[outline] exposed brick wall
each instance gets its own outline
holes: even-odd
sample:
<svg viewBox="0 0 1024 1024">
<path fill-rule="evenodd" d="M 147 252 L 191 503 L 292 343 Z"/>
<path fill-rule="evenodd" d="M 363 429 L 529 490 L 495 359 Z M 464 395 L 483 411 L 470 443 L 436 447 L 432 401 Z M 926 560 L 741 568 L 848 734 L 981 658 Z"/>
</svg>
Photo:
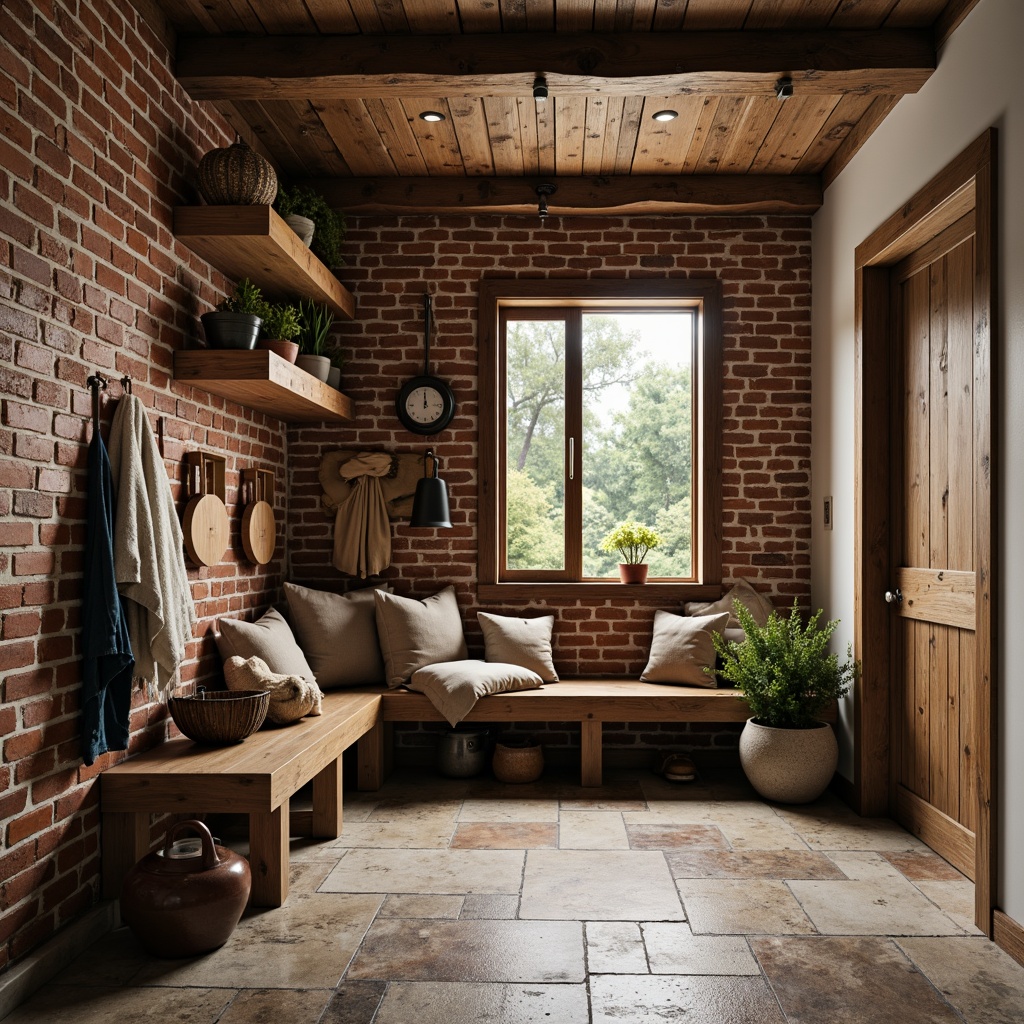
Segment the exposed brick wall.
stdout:
<svg viewBox="0 0 1024 1024">
<path fill-rule="evenodd" d="M 116 378 L 127 372 L 150 413 L 176 493 L 180 493 L 183 451 L 202 448 L 226 456 L 232 547 L 219 566 L 189 572 L 203 638 L 216 614 L 264 607 L 278 597 L 285 561 L 283 525 L 276 559 L 259 571 L 245 561 L 239 538 L 238 470 L 256 464 L 273 468 L 282 482 L 287 438 L 282 423 L 171 382 L 172 352 L 196 331 L 195 313 L 217 301 L 227 283 L 170 236 L 172 206 L 196 200 L 186 181 L 200 154 L 232 139 L 224 122 L 187 98 L 173 80 L 166 48 L 126 3 L 5 0 L 0 11 L 0 592 L 0 968 L 42 941 L 97 898 L 99 860 L 98 772 L 124 755 L 106 754 L 87 770 L 81 764 L 79 740 L 79 614 L 90 410 L 86 379 L 95 369 Z M 167 709 L 136 691 L 131 719 L 131 751 L 154 744 L 168 733 Z M 190 643 L 182 677 L 187 684 L 219 673 L 212 641 Z M 105 431 L 122 390 L 115 381 L 103 401 Z M 285 518 L 284 487 L 278 484 L 278 519 Z"/>
<path fill-rule="evenodd" d="M 315 586 L 342 587 L 348 584 L 330 565 L 332 522 L 319 511 L 318 462 L 324 448 L 359 446 L 421 452 L 431 443 L 442 458 L 452 502 L 453 530 L 426 531 L 394 525 L 392 567 L 384 574 L 400 593 L 423 597 L 450 581 L 456 586 L 472 657 L 483 653 L 475 611 L 515 612 L 523 605 L 479 603 L 476 590 L 477 286 L 482 277 L 718 277 L 724 294 L 723 577 L 752 577 L 782 605 L 809 603 L 810 485 L 810 218 L 793 216 L 549 219 L 543 227 L 534 217 L 411 217 L 351 220 L 343 276 L 358 298 L 359 318 L 339 330 L 348 351 L 342 386 L 356 401 L 356 424 L 346 431 L 302 430 L 290 450 L 290 548 L 293 577 Z M 634 596 L 618 598 L 530 601 L 529 609 L 555 612 L 554 661 L 563 675 L 639 674 L 645 664 L 657 599 Z M 459 408 L 448 430 L 427 440 L 402 430 L 394 414 L 394 395 L 403 380 L 422 371 L 422 293 L 432 291 L 436 321 L 431 350 L 433 371 L 451 380 Z M 657 740 L 658 746 L 735 747 L 735 729 L 608 727 L 605 746 L 630 748 Z M 546 741 L 555 746 L 578 744 L 578 730 L 556 725 L 546 728 Z M 430 728 L 401 731 L 398 744 L 411 748 L 433 744 Z"/>
</svg>

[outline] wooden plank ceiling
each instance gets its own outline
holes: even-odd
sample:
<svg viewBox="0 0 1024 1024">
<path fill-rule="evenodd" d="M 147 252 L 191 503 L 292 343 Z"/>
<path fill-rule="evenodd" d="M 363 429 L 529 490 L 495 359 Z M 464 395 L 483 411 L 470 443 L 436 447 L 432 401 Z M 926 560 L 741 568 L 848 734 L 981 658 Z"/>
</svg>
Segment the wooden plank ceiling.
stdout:
<svg viewBox="0 0 1024 1024">
<path fill-rule="evenodd" d="M 257 141 L 287 179 L 315 181 L 346 212 L 456 209 L 525 212 L 536 208 L 536 184 L 556 183 L 551 212 L 814 210 L 822 192 L 902 95 L 919 90 L 934 69 L 938 45 L 977 0 L 157 0 L 177 37 L 177 76 L 192 97 L 213 101 L 245 137 Z M 774 83 L 785 75 L 793 80 L 793 97 L 779 102 Z M 532 96 L 535 76 L 544 75 L 550 95 L 541 103 Z M 651 115 L 666 108 L 678 114 L 672 121 L 655 121 Z M 426 110 L 443 113 L 444 120 L 430 124 L 419 117 Z"/>
</svg>

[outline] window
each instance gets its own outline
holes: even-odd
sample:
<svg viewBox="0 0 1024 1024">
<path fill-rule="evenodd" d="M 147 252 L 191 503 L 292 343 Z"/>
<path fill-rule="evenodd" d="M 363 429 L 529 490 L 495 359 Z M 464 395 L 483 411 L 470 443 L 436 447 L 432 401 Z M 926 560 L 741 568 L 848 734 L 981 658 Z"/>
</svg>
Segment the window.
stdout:
<svg viewBox="0 0 1024 1024">
<path fill-rule="evenodd" d="M 717 281 L 661 281 L 623 282 L 487 280 L 481 284 L 480 505 L 481 597 L 509 596 L 512 585 L 543 586 L 546 592 L 623 594 L 618 579 L 618 554 L 603 552 L 600 541 L 619 522 L 631 517 L 657 529 L 664 542 L 647 557 L 652 581 L 682 589 L 686 595 L 716 594 L 720 576 L 720 494 L 717 480 L 720 444 L 720 295 Z"/>
</svg>

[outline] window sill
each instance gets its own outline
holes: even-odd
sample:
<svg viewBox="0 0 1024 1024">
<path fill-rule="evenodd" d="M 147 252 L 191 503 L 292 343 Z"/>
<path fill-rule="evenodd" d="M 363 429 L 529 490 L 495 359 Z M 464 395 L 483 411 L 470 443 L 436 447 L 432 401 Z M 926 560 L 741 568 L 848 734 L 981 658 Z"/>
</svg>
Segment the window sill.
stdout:
<svg viewBox="0 0 1024 1024">
<path fill-rule="evenodd" d="M 686 601 L 715 601 L 722 595 L 722 584 L 651 582 L 643 584 L 624 584 L 611 581 L 591 582 L 562 582 L 540 583 L 515 581 L 509 582 L 479 584 L 477 590 L 478 600 L 498 602 L 575 598 L 580 599 L 615 599 L 629 601 L 644 599 Z"/>
</svg>

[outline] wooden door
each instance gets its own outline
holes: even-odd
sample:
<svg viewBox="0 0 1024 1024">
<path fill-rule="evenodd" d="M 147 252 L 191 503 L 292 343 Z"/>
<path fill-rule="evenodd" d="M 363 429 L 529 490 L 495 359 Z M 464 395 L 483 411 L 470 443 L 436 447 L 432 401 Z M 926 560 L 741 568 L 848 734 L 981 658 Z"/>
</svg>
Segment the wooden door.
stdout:
<svg viewBox="0 0 1024 1024">
<path fill-rule="evenodd" d="M 891 496 L 891 565 L 893 572 L 891 722 L 891 804 L 898 819 L 969 877 L 974 878 L 978 796 L 975 791 L 974 731 L 977 718 L 974 475 L 980 460 L 974 436 L 974 302 L 975 255 L 973 217 L 962 218 L 890 269 L 894 337 L 893 351 Z"/>
</svg>

